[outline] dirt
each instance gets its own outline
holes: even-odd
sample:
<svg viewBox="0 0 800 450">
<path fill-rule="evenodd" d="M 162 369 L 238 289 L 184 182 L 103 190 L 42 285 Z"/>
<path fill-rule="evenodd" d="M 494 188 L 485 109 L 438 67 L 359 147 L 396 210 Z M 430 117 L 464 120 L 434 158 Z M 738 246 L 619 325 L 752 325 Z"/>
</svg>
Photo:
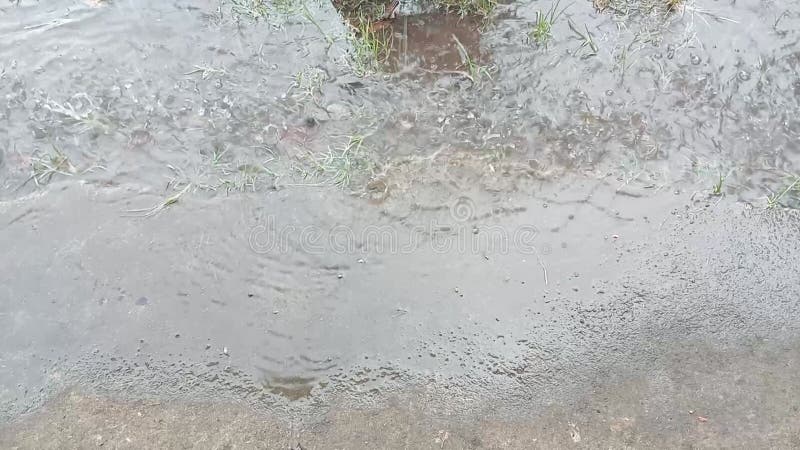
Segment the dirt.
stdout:
<svg viewBox="0 0 800 450">
<path fill-rule="evenodd" d="M 793 373 L 798 363 L 795 341 L 775 346 L 756 339 L 740 350 L 719 352 L 698 341 L 686 342 L 682 350 L 666 350 L 665 367 L 654 368 L 635 378 L 613 377 L 599 382 L 571 406 L 556 402 L 534 417 L 499 420 L 490 408 L 466 420 L 457 420 L 421 388 L 389 400 L 389 406 L 375 410 L 333 408 L 322 420 L 313 424 L 275 418 L 238 405 L 224 404 L 190 404 L 155 400 L 117 401 L 69 390 L 27 420 L 15 426 L 12 433 L 0 433 L 0 444 L 5 448 L 267 448 L 567 448 L 684 448 L 751 447 L 792 448 L 800 444 L 800 418 L 796 398 L 800 387 Z M 775 361 L 779 359 L 783 370 L 775 370 Z"/>
<path fill-rule="evenodd" d="M 800 446 L 796 381 L 800 247 L 798 169 L 797 6 L 749 1 L 708 5 L 688 2 L 668 15 L 622 14 L 617 1 L 598 12 L 590 1 L 570 4 L 545 45 L 532 42 L 528 31 L 545 2 L 503 4 L 487 19 L 429 13 L 406 3 L 385 31 L 393 35 L 388 62 L 363 70 L 354 54 L 358 39 L 332 3 L 285 4 L 284 10 L 253 21 L 225 2 L 58 2 L 13 1 L 0 10 L 0 138 L 0 447 L 270 448 L 793 447 Z M 465 51 L 478 68 L 465 65 Z M 581 43 L 589 31 L 594 45 Z"/>
</svg>

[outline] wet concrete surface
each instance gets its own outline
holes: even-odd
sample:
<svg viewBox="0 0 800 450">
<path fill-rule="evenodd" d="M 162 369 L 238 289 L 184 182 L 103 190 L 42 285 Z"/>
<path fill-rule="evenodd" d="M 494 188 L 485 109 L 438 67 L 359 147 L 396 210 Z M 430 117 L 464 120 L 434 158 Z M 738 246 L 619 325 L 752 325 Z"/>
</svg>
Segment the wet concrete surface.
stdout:
<svg viewBox="0 0 800 450">
<path fill-rule="evenodd" d="M 3 410 L 11 416 L 33 410 L 53 394 L 73 386 L 112 398 L 147 398 L 166 406 L 191 400 L 246 405 L 253 413 L 237 412 L 236 421 L 268 414 L 279 428 L 285 419 L 306 425 L 324 423 L 329 415 L 349 415 L 339 432 L 349 436 L 375 413 L 409 419 L 417 413 L 391 410 L 392 402 L 419 402 L 434 423 L 448 420 L 453 427 L 491 418 L 501 434 L 518 429 L 518 421 L 558 412 L 561 423 L 579 420 L 604 439 L 618 439 L 592 411 L 602 405 L 638 422 L 625 437 L 645 443 L 672 431 L 677 443 L 700 438 L 721 446 L 720 430 L 699 429 L 684 410 L 711 411 L 738 437 L 742 420 L 753 426 L 748 438 L 758 442 L 775 432 L 779 443 L 789 442 L 795 405 L 792 342 L 797 322 L 798 221 L 794 212 L 767 211 L 732 203 L 703 202 L 643 216 L 627 217 L 625 205 L 641 203 L 638 213 L 665 203 L 625 196 L 611 212 L 591 206 L 602 192 L 595 189 L 591 201 L 563 192 L 529 206 L 467 223 L 468 236 L 492 223 L 538 223 L 536 255 L 519 251 L 462 253 L 456 248 L 429 250 L 423 238 L 409 253 L 269 252 L 252 235 L 262 235 L 253 211 L 274 204 L 307 204 L 320 193 L 301 189 L 233 200 L 186 201 L 156 217 L 132 220 L 118 214 L 125 206 L 99 198 L 93 188 L 71 187 L 6 208 L 4 273 L 15 274 L 3 287 L 8 303 L 4 312 Z M 48 430 L 21 431 L 45 425 L 34 416 L 7 430 L 23 443 Z M 87 434 L 92 418 L 66 416 L 62 425 Z M 379 223 L 385 215 L 368 209 L 350 220 L 353 225 Z M 321 220 L 302 207 L 291 217 L 298 228 Z M 128 406 L 105 400 L 86 400 L 94 408 L 107 408 L 125 416 Z M 198 413 L 197 420 L 217 420 L 213 407 L 187 407 Z M 763 417 L 779 417 L 776 408 L 787 411 L 789 432 Z M 410 447 L 432 436 L 422 420 Z M 536 427 L 523 436 L 544 439 L 563 439 Z M 240 437 L 269 432 L 244 424 Z M 334 217 L 353 211 L 340 206 L 320 215 Z M 55 195 L 70 209 L 46 209 Z M 592 229 L 569 227 L 580 218 L 591 221 Z M 341 194 L 340 201 L 352 205 L 360 201 Z M 33 236 L 53 236 L 36 247 Z M 408 226 L 394 226 L 400 241 Z M 57 403 L 49 408 L 73 410 L 73 406 Z M 284 290 L 284 279 L 301 281 Z M 149 414 L 178 414 L 151 408 Z M 673 416 L 681 426 L 658 419 Z M 316 446 L 326 447 L 325 431 Z M 367 416 L 349 417 L 351 409 Z M 34 255 L 51 254 L 48 262 Z M 218 261 L 237 261 L 230 268 Z"/>
<path fill-rule="evenodd" d="M 756 339 L 735 350 L 720 350 L 697 340 L 682 342 L 681 348 L 666 349 L 664 358 L 640 376 L 613 376 L 600 381 L 572 404 L 556 403 L 532 417 L 501 420 L 489 409 L 482 414 L 454 419 L 438 399 L 427 395 L 424 390 L 411 390 L 382 409 L 334 409 L 321 420 L 310 425 L 298 420 L 277 419 L 234 404 L 189 404 L 156 400 L 117 401 L 68 390 L 30 418 L 0 433 L 0 444 L 5 448 L 286 448 L 740 448 L 794 448 L 799 444 L 800 420 L 798 414 L 797 341 L 769 342 Z"/>
<path fill-rule="evenodd" d="M 591 2 L 571 5 L 566 18 L 594 35 L 599 54 L 588 56 L 566 22 L 559 22 L 547 47 L 531 44 L 527 31 L 543 2 L 502 4 L 491 22 L 422 14 L 412 7 L 391 26 L 393 55 L 386 68 L 365 76 L 356 66 L 356 39 L 331 3 L 308 3 L 305 9 L 256 21 L 236 16 L 230 2 L 19 2 L 0 7 L 0 94 L 0 391 L 0 448 L 134 447 L 269 448 L 798 447 L 797 366 L 800 227 L 792 175 L 798 172 L 797 5 L 756 2 L 685 6 L 681 13 L 658 19 L 596 11 Z M 454 41 L 453 35 L 486 71 L 469 75 Z"/>
</svg>

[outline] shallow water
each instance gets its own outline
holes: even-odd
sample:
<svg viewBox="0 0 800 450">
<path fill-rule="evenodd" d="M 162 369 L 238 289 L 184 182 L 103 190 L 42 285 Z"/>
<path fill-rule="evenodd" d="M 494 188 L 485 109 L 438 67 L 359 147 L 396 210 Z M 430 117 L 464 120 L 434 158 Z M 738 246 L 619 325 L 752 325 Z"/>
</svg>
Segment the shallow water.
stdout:
<svg viewBox="0 0 800 450">
<path fill-rule="evenodd" d="M 393 52 L 386 68 L 364 77 L 354 65 L 347 23 L 330 3 L 308 4 L 309 11 L 257 21 L 233 15 L 229 4 L 215 2 L 23 1 L 0 10 L 0 94 L 0 170 L 3 262 L 1 403 L 11 418 L 72 383 L 116 394 L 246 401 L 256 407 L 308 411 L 343 397 L 371 405 L 387 393 L 421 385 L 445 397 L 456 389 L 462 395 L 443 409 L 476 409 L 490 398 L 498 411 L 513 412 L 562 398 L 568 384 L 588 383 L 614 363 L 646 368 L 652 359 L 645 339 L 653 332 L 663 340 L 714 331 L 723 338 L 747 327 L 769 333 L 798 311 L 785 301 L 798 287 L 773 279 L 761 285 L 766 272 L 791 276 L 798 252 L 774 261 L 775 239 L 794 242 L 796 227 L 760 223 L 734 201 L 766 206 L 765 196 L 788 188 L 799 168 L 798 5 L 749 1 L 690 4 L 654 29 L 653 19 L 596 12 L 590 1 L 570 4 L 547 46 L 538 46 L 527 36 L 537 12 L 551 7 L 547 2 L 502 4 L 491 22 L 421 14 L 411 6 L 392 26 Z M 776 306 L 742 317 L 746 301 L 732 294 L 748 281 L 769 291 Z M 468 77 L 453 35 L 484 70 Z M 598 50 L 593 56 L 570 27 L 591 32 Z M 741 219 L 740 225 L 704 212 L 716 208 Z M 681 282 L 697 279 L 703 290 Z"/>
<path fill-rule="evenodd" d="M 429 158 L 433 155 L 465 154 L 477 176 L 486 173 L 488 162 L 513 167 L 511 178 L 551 178 L 574 172 L 595 177 L 609 174 L 631 190 L 647 186 L 710 190 L 722 174 L 724 191 L 753 202 L 785 185 L 798 166 L 797 14 L 793 5 L 765 4 L 758 1 L 714 4 L 714 9 L 692 4 L 657 28 L 650 20 L 622 19 L 609 12 L 597 13 L 589 2 L 570 4 L 546 48 L 530 42 L 528 31 L 536 13 L 550 6 L 540 3 L 501 5 L 497 18 L 477 33 L 475 21 L 404 16 L 394 23 L 395 66 L 406 68 L 396 75 L 354 76 L 346 25 L 331 4 L 311 5 L 309 15 L 335 41 L 332 46 L 302 13 L 254 23 L 211 1 L 191 4 L 154 2 L 28 2 L 4 7 L 2 44 L 5 139 L 2 177 L 5 198 L 22 196 L 34 186 L 17 187 L 30 176 L 31 156 L 48 158 L 56 147 L 70 159 L 73 177 L 102 185 L 129 184 L 160 189 L 167 180 L 221 189 L 219 177 L 242 189 L 253 178 L 260 189 L 297 182 L 297 166 L 314 171 L 314 157 L 347 144 L 349 135 L 366 135 L 366 178 L 384 173 L 398 186 L 417 181 L 399 167 L 403 157 Z M 453 35 L 489 74 L 477 85 L 452 72 L 460 59 Z M 594 57 L 570 28 L 590 31 L 598 50 Z M 243 164 L 262 165 L 270 172 L 241 175 Z M 315 75 L 298 86 L 292 80 L 300 73 Z M 350 187 L 363 192 L 364 178 Z"/>
</svg>

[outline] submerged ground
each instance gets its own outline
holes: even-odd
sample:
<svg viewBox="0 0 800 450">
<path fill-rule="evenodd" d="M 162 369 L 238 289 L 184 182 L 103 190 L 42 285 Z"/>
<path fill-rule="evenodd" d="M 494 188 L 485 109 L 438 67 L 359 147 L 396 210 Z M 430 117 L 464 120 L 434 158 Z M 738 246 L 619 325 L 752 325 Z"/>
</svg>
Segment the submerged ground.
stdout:
<svg viewBox="0 0 800 450">
<path fill-rule="evenodd" d="M 348 4 L 307 1 L 22 1 L 0 7 L 0 249 L 0 447 L 264 448 L 798 447 L 800 443 L 799 331 L 800 200 L 800 5 L 787 1 L 657 2 L 637 1 L 401 3 L 395 20 L 372 25 Z"/>
</svg>

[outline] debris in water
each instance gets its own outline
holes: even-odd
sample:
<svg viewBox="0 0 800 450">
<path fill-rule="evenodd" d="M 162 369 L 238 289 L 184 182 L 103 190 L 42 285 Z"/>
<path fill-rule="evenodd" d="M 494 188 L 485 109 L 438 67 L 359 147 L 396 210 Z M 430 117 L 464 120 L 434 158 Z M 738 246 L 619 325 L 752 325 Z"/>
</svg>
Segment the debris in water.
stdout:
<svg viewBox="0 0 800 450">
<path fill-rule="evenodd" d="M 439 430 L 438 435 L 438 436 L 435 440 L 436 443 L 440 444 L 440 448 L 444 447 L 445 443 L 449 438 L 449 432 L 445 430 Z"/>
<path fill-rule="evenodd" d="M 570 427 L 572 428 L 570 431 L 571 437 L 574 443 L 578 443 L 581 442 L 581 438 L 578 427 L 573 423 L 569 423 Z"/>
<path fill-rule="evenodd" d="M 192 185 L 190 182 L 180 191 L 174 195 L 167 198 L 160 203 L 150 208 L 127 210 L 128 216 L 137 217 L 151 217 L 156 215 L 168 207 L 178 202 L 182 195 L 183 195 L 189 190 Z"/>
</svg>

